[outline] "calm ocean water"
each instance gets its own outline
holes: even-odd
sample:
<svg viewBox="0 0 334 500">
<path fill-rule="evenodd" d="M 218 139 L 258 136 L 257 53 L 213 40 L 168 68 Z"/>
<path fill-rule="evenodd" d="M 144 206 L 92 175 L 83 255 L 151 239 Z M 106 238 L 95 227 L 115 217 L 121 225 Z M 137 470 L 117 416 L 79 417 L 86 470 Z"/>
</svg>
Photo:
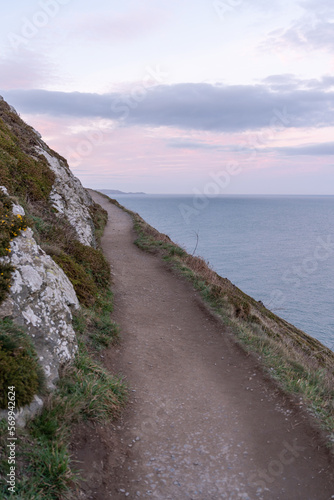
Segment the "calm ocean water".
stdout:
<svg viewBox="0 0 334 500">
<path fill-rule="evenodd" d="M 269 196 L 228 196 L 211 198 L 201 201 L 192 196 L 160 195 L 116 195 L 115 199 L 128 208 L 137 212 L 149 223 L 160 231 L 167 234 L 190 253 L 202 256 L 218 274 L 229 279 L 246 293 L 259 300 L 276 313 L 334 350 L 334 196 Z"/>
</svg>

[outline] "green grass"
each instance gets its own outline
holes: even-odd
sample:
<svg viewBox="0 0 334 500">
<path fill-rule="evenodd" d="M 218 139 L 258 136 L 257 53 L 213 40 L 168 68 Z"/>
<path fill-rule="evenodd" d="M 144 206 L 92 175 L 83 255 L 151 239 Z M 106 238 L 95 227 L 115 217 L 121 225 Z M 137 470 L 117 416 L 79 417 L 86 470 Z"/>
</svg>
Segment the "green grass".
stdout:
<svg viewBox="0 0 334 500">
<path fill-rule="evenodd" d="M 84 342 L 79 341 L 79 351 L 74 363 L 66 368 L 64 373 L 58 384 L 58 389 L 49 400 L 40 416 L 34 419 L 30 427 L 32 435 L 38 439 L 45 439 L 52 441 L 58 438 L 63 439 L 69 436 L 71 424 L 86 420 L 101 422 L 109 421 L 117 416 L 126 399 L 126 387 L 121 378 L 114 376 L 92 357 Z"/>
<path fill-rule="evenodd" d="M 9 470 L 9 466 L 7 461 L 5 452 L 0 463 L 0 498 L 5 499 L 34 500 L 44 499 L 57 500 L 61 498 L 69 498 L 77 479 L 76 475 L 71 468 L 71 460 L 67 448 L 63 443 L 50 440 L 44 438 L 35 438 L 27 431 L 17 430 L 16 453 L 16 482 L 15 493 L 9 492 L 5 480 Z M 0 420 L 0 445 L 6 450 L 7 424 L 6 420 Z"/>
<path fill-rule="evenodd" d="M 97 204 L 93 204 L 90 208 L 90 214 L 92 218 L 94 224 L 95 230 L 95 235 L 98 242 L 99 243 L 104 231 L 104 229 L 107 223 L 108 217 L 108 216 L 107 212 L 98 205 Z"/>
<path fill-rule="evenodd" d="M 94 307 L 88 308 L 82 307 L 81 310 L 74 315 L 73 325 L 78 335 L 83 335 L 87 343 L 94 351 L 99 351 L 119 342 L 120 338 L 120 327 L 111 319 L 112 305 L 112 293 L 109 291 L 104 294 L 99 295 L 95 304 Z"/>
<path fill-rule="evenodd" d="M 115 200 L 109 201 L 127 212 L 131 215 L 137 235 L 135 243 L 142 250 L 160 255 L 176 273 L 180 274 L 192 283 L 195 289 L 199 291 L 211 310 L 217 314 L 235 337 L 244 350 L 257 356 L 266 372 L 275 379 L 283 390 L 303 400 L 309 410 L 329 436 L 329 443 L 334 443 L 334 353 L 319 342 L 276 315 L 237 288 L 228 280 L 215 273 L 203 259 L 189 255 L 181 248 L 173 243 L 168 236 L 160 233 L 149 225 L 138 215 L 124 208 Z"/>
</svg>

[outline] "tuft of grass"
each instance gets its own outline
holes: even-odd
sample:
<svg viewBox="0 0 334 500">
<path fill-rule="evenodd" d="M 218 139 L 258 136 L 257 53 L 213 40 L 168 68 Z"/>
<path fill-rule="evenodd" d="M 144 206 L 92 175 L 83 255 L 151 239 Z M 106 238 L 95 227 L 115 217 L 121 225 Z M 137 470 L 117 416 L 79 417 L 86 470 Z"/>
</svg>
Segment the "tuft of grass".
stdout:
<svg viewBox="0 0 334 500">
<path fill-rule="evenodd" d="M 26 470 L 27 475 L 27 479 L 22 481 L 18 485 L 18 493 L 22 493 L 22 498 L 44 498 L 57 500 L 68 496 L 78 478 L 73 472 L 71 468 L 71 461 L 69 453 L 65 445 L 60 445 L 53 443 L 48 443 L 43 440 L 35 442 L 34 447 L 30 449 L 29 457 L 30 459 L 29 464 Z"/>
<path fill-rule="evenodd" d="M 83 341 L 79 341 L 79 350 L 74 363 L 66 367 L 58 385 L 58 389 L 47 402 L 41 415 L 34 419 L 30 427 L 32 435 L 38 439 L 45 439 L 53 441 L 59 438 L 63 439 L 69 436 L 71 424 L 86 420 L 105 422 L 117 417 L 126 399 L 127 390 L 124 381 L 119 377 L 112 376 L 100 363 L 93 359 Z"/>
<path fill-rule="evenodd" d="M 120 327 L 112 320 L 111 315 L 113 308 L 113 293 L 109 290 L 104 293 L 99 295 L 95 304 L 94 307 L 88 309 L 83 307 L 74 315 L 73 325 L 78 335 L 84 335 L 86 340 L 92 349 L 98 351 L 108 347 L 113 344 L 118 343 L 120 339 Z"/>
<path fill-rule="evenodd" d="M 61 498 L 72 498 L 71 494 L 75 485 L 78 480 L 78 476 L 72 469 L 72 465 L 70 456 L 66 446 L 62 443 L 53 442 L 45 439 L 35 439 L 25 431 L 17 429 L 16 454 L 16 476 L 15 493 L 9 492 L 6 482 L 6 478 L 9 471 L 8 461 L 5 458 L 0 464 L 0 476 L 2 480 L 0 484 L 0 497 L 5 500 L 17 499 L 22 500 L 35 500 L 43 499 L 58 500 Z M 1 422 L 1 441 L 5 439 L 6 434 L 6 422 L 3 418 Z"/>
<path fill-rule="evenodd" d="M 120 336 L 120 331 L 119 326 L 115 322 L 110 319 L 110 314 L 106 314 L 102 316 L 93 319 L 89 335 L 92 341 L 94 347 L 99 350 L 108 347 L 112 344 L 118 341 Z"/>
<path fill-rule="evenodd" d="M 218 314 L 224 323 L 234 333 L 235 337 L 244 350 L 258 356 L 264 368 L 286 392 L 302 398 L 311 412 L 315 416 L 322 427 L 334 438 L 334 353 L 316 340 L 276 315 L 232 284 L 229 280 L 220 276 L 201 258 L 190 255 L 170 240 L 168 236 L 160 233 L 149 225 L 137 214 L 123 207 L 115 200 L 108 200 L 131 215 L 137 235 L 135 243 L 138 247 L 151 253 L 157 253 L 170 265 L 173 270 L 188 279 L 201 294 L 204 300 L 214 312 Z"/>
<path fill-rule="evenodd" d="M 94 203 L 90 208 L 90 214 L 92 218 L 95 229 L 95 235 L 98 242 L 99 243 L 104 231 L 105 226 L 106 226 L 108 219 L 108 214 L 101 206 Z"/>
<path fill-rule="evenodd" d="M 62 378 L 60 386 L 60 393 L 67 406 L 71 408 L 72 417 L 77 420 L 84 419 L 90 419 L 100 422 L 104 422 L 114 418 L 118 415 L 126 396 L 126 386 L 121 378 L 112 376 L 103 366 L 92 358 L 83 343 L 79 343 L 79 353 L 73 366 L 69 367 L 65 374 Z"/>
</svg>

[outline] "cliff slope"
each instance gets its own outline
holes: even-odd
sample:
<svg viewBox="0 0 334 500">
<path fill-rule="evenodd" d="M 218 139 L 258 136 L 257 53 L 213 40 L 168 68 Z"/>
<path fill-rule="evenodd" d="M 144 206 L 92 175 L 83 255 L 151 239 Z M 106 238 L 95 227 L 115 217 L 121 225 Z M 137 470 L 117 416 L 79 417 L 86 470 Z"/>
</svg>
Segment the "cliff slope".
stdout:
<svg viewBox="0 0 334 500">
<path fill-rule="evenodd" d="M 61 366 L 73 359 L 77 350 L 77 342 L 72 325 L 72 313 L 80 307 L 75 288 L 82 289 L 82 281 L 87 294 L 79 299 L 84 302 L 93 302 L 94 283 L 90 271 L 87 275 L 87 260 L 82 254 L 93 253 L 96 246 L 94 219 L 99 211 L 89 194 L 70 170 L 65 159 L 50 149 L 42 140 L 40 134 L 21 120 L 15 110 L 0 97 L 0 183 L 1 189 L 0 204 L 2 225 L 0 263 L 2 272 L 0 281 L 2 293 L 2 302 L 0 306 L 0 318 L 22 327 L 31 338 L 43 370 L 47 388 L 54 390 Z M 24 231 L 17 223 L 25 219 Z"/>
</svg>

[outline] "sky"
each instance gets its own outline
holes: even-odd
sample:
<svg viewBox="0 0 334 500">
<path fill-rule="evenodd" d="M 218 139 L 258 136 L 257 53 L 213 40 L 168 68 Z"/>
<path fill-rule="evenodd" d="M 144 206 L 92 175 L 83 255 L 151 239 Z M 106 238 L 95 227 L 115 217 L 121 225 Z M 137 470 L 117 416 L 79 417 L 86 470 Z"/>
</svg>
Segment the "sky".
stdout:
<svg viewBox="0 0 334 500">
<path fill-rule="evenodd" d="M 154 0 L 107 0 L 17 0 L 2 4 L 0 24 L 0 93 L 17 111 L 23 119 L 41 133 L 44 141 L 67 159 L 72 170 L 86 187 L 152 193 L 199 194 L 334 194 L 334 4 L 332 0 Z"/>
</svg>

